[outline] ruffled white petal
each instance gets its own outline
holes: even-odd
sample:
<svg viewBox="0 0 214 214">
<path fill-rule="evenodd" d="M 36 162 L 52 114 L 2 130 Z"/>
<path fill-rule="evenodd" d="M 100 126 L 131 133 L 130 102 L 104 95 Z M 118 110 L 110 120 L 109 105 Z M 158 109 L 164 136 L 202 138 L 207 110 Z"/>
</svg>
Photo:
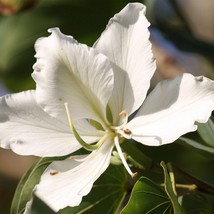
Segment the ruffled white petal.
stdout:
<svg viewBox="0 0 214 214">
<path fill-rule="evenodd" d="M 127 124 L 126 128 L 130 129 L 135 140 L 148 145 L 156 146 L 173 142 L 182 135 L 188 132 L 194 131 L 198 128 L 195 122 L 204 123 L 206 122 L 214 109 L 214 81 L 204 77 L 195 77 L 190 74 L 184 74 L 172 80 L 167 80 L 160 82 L 147 98 L 135 118 Z"/>
<path fill-rule="evenodd" d="M 145 98 L 148 89 L 150 85 L 150 80 L 155 70 L 155 64 L 151 49 L 151 44 L 149 41 L 149 33 L 148 29 L 149 23 L 145 17 L 145 6 L 139 3 L 130 3 L 119 13 L 114 16 L 110 21 L 106 29 L 98 40 L 94 45 L 96 50 L 104 54 L 111 60 L 114 72 L 115 80 L 113 94 L 110 101 L 110 106 L 114 119 L 118 119 L 118 114 L 123 110 L 130 114 L 140 107 Z"/>
<path fill-rule="evenodd" d="M 112 139 L 110 139 L 102 145 L 99 149 L 91 153 L 83 162 L 75 161 L 75 159 L 68 159 L 64 161 L 57 161 L 52 163 L 47 169 L 42 176 L 40 182 L 36 188 L 35 194 L 54 210 L 56 212 L 61 209 L 67 206 L 78 206 L 81 201 L 83 196 L 87 195 L 91 189 L 94 183 L 98 178 L 106 169 L 109 165 L 111 156 L 112 149 L 114 145 Z"/>
<path fill-rule="evenodd" d="M 40 38 L 35 45 L 36 55 L 37 61 L 33 67 L 34 69 L 33 77 L 36 82 L 36 98 L 38 103 L 49 113 L 53 116 L 63 121 L 67 120 L 64 103 L 68 103 L 69 109 L 73 119 L 77 119 L 88 118 L 96 120 L 100 122 L 105 120 L 106 105 L 111 95 L 113 87 L 113 72 L 111 69 L 108 59 L 102 54 L 96 54 L 93 48 L 90 48 L 85 45 L 80 44 L 70 36 L 67 36 L 61 33 L 58 28 L 48 30 L 53 34 L 46 38 Z"/>
<path fill-rule="evenodd" d="M 47 114 L 35 101 L 35 91 L 27 91 L 25 92 L 19 93 L 5 96 L 0 98 L 0 146 L 4 148 L 11 149 L 15 152 L 19 154 L 25 155 L 50 156 L 60 156 L 68 154 L 73 152 L 80 148 L 80 144 L 76 141 L 75 137 L 71 133 L 69 127 L 68 122 L 63 123 Z M 82 138 L 89 143 L 95 142 L 102 136 L 102 132 L 96 130 L 84 121 L 85 130 L 83 124 L 80 120 L 77 127 L 82 134 Z"/>
<path fill-rule="evenodd" d="M 33 202 L 33 197 L 31 197 L 30 201 L 27 202 L 25 209 L 23 213 L 24 214 L 30 214 L 33 212 L 31 210 Z"/>
</svg>

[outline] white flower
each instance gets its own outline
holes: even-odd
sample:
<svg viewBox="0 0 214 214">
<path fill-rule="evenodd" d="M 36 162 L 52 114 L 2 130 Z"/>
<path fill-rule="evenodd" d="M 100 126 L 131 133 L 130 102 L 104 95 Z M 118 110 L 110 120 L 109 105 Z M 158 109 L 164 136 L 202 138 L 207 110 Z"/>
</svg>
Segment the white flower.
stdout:
<svg viewBox="0 0 214 214">
<path fill-rule="evenodd" d="M 5 96 L 0 99 L 0 145 L 4 148 L 9 148 L 21 155 L 54 156 L 61 156 L 72 153 L 82 147 L 92 151 L 88 156 L 76 156 L 63 161 L 57 161 L 52 163 L 43 174 L 40 181 L 34 193 L 56 211 L 67 206 L 76 206 L 80 204 L 83 196 L 89 193 L 95 180 L 105 171 L 110 162 L 112 150 L 115 146 L 125 167 L 131 176 L 134 176 L 123 155 L 120 146 L 124 139 L 133 139 L 146 145 L 157 146 L 173 142 L 182 135 L 188 132 L 196 130 L 195 122 L 206 122 L 214 108 L 214 82 L 204 77 L 194 77 L 189 74 L 183 74 L 172 80 L 161 81 L 145 100 L 150 84 L 150 80 L 155 70 L 155 63 L 152 55 L 148 29 L 149 24 L 144 15 L 145 7 L 138 3 L 129 4 L 111 19 L 106 29 L 92 48 L 80 44 L 71 37 L 63 34 L 57 28 L 48 30 L 53 34 L 46 38 L 40 38 L 35 45 L 37 61 L 34 66 L 33 78 L 36 82 L 36 90 Z M 130 121 L 128 117 L 138 109 L 135 117 Z"/>
</svg>

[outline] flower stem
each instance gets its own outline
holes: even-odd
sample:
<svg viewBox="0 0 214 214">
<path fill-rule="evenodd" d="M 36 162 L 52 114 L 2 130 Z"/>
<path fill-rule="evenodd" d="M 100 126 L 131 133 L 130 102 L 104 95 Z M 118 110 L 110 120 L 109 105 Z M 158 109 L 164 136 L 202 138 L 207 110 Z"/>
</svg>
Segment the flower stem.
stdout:
<svg viewBox="0 0 214 214">
<path fill-rule="evenodd" d="M 197 185 L 193 184 L 175 184 L 175 187 L 178 188 L 183 189 L 187 189 L 189 191 L 194 191 L 198 188 Z M 161 184 L 162 187 L 166 186 L 164 185 L 166 184 Z"/>
<path fill-rule="evenodd" d="M 175 177 L 172 167 L 173 166 L 169 163 L 168 162 L 167 167 L 169 171 L 169 175 L 172 186 L 173 191 L 176 196 L 177 196 L 176 188 Z"/>
<path fill-rule="evenodd" d="M 190 185 L 184 184 L 176 184 L 176 188 L 179 188 L 188 189 L 189 191 L 193 191 L 197 189 L 197 186 L 194 184 L 188 184 Z"/>
</svg>

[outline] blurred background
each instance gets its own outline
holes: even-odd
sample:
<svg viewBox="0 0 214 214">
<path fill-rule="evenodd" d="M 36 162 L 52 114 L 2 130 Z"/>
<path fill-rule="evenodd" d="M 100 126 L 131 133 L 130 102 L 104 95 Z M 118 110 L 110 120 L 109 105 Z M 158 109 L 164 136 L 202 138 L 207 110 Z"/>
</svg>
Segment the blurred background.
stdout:
<svg viewBox="0 0 214 214">
<path fill-rule="evenodd" d="M 127 3 L 135 1 L 121 0 L 15 0 L 0 0 L 0 95 L 36 88 L 31 76 L 32 66 L 35 62 L 34 53 L 34 44 L 37 38 L 48 35 L 47 29 L 53 27 L 59 27 L 64 34 L 71 35 L 80 42 L 91 46 L 96 40 L 104 29 L 109 20 L 114 14 L 119 12 Z M 152 36 L 150 38 L 153 45 L 153 50 L 157 63 L 157 71 L 152 80 L 151 88 L 162 79 L 171 78 L 180 73 L 187 72 L 197 75 L 204 75 L 214 80 L 214 0 L 147 0 L 139 1 L 147 5 L 147 17 L 151 23 L 150 31 Z M 186 170 L 199 177 L 207 182 L 214 184 L 214 170 L 212 170 L 214 165 L 214 158 L 212 154 L 208 154 L 178 143 L 155 148 L 142 146 L 143 151 L 149 156 L 157 161 L 163 160 L 168 161 L 172 161 L 182 168 L 184 165 Z M 37 158 L 35 157 L 22 157 L 17 155 L 10 151 L 0 149 L 0 214 L 5 214 L 9 213 L 9 209 L 16 186 L 22 175 Z"/>
</svg>

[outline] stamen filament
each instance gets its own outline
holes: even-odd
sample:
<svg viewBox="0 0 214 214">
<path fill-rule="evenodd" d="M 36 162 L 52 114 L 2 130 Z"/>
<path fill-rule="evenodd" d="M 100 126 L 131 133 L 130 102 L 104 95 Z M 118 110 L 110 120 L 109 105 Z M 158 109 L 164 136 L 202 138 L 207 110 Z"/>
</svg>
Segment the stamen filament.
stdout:
<svg viewBox="0 0 214 214">
<path fill-rule="evenodd" d="M 134 178 L 137 174 L 138 173 L 133 173 L 128 165 L 128 163 L 126 161 L 120 146 L 119 143 L 119 137 L 117 136 L 115 136 L 114 140 L 115 146 L 117 150 L 121 160 L 128 173 L 129 173 L 132 178 Z"/>
<path fill-rule="evenodd" d="M 119 116 L 122 117 L 126 118 L 125 119 L 123 123 L 119 126 L 111 126 L 112 129 L 116 130 L 120 130 L 127 124 L 128 120 L 128 115 L 126 111 L 121 111 L 123 112 L 120 112 Z"/>
</svg>

